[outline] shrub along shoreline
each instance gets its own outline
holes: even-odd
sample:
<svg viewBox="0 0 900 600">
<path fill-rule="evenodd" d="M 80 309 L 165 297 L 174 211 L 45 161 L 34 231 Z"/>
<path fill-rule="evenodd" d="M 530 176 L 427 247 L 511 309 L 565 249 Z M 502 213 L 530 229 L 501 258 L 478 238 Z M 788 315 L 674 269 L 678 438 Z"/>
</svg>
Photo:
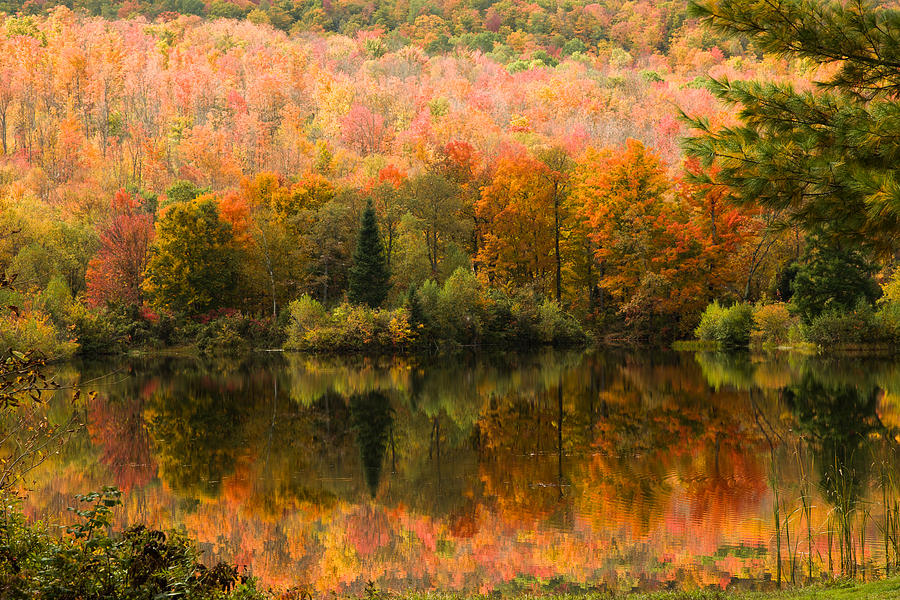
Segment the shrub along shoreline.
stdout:
<svg viewBox="0 0 900 600">
<path fill-rule="evenodd" d="M 858 287 L 843 295 L 818 289 L 818 283 L 799 279 L 792 284 L 790 302 L 776 302 L 763 300 L 754 304 L 739 302 L 727 306 L 715 301 L 706 307 L 695 330 L 696 344 L 678 344 L 680 349 L 718 349 L 729 350 L 750 349 L 754 351 L 789 350 L 811 353 L 896 353 L 900 348 L 900 271 L 881 286 L 874 284 L 861 292 Z"/>
<path fill-rule="evenodd" d="M 241 355 L 257 350 L 282 350 L 344 355 L 427 354 L 440 352 L 531 349 L 542 347 L 581 347 L 603 343 L 610 346 L 639 343 L 628 337 L 623 340 L 601 340 L 588 322 L 566 312 L 558 303 L 526 290 L 510 292 L 482 285 L 471 269 L 459 268 L 441 284 L 431 280 L 411 290 L 389 309 L 345 300 L 332 308 L 305 294 L 283 308 L 278 316 L 256 317 L 229 308 L 190 317 L 158 312 L 146 306 L 119 304 L 92 311 L 65 295 L 48 291 L 41 299 L 42 312 L 32 311 L 29 317 L 11 319 L 10 326 L 0 327 L 0 346 L 21 351 L 35 349 L 49 359 L 64 359 L 76 354 L 86 356 L 143 353 L 216 354 Z M 896 273 L 880 285 L 867 286 L 864 293 L 837 294 L 800 279 L 792 283 L 789 302 L 763 299 L 757 302 L 711 303 L 706 307 L 694 331 L 695 340 L 673 343 L 675 350 L 717 350 L 788 351 L 806 353 L 894 354 L 900 350 L 900 276 Z M 664 340 L 651 338 L 648 345 L 664 345 Z M 69 323 L 63 329 L 53 323 Z"/>
<path fill-rule="evenodd" d="M 178 349 L 179 353 L 207 355 L 224 354 L 237 355 L 259 350 L 285 350 L 340 354 L 407 354 L 467 350 L 510 350 L 548 346 L 575 347 L 588 345 L 592 338 L 579 320 L 564 311 L 557 302 L 540 298 L 537 294 L 521 291 L 512 294 L 482 286 L 470 270 L 459 268 L 442 284 L 431 281 L 409 290 L 401 304 L 394 308 L 371 307 L 364 303 L 352 304 L 346 300 L 330 309 L 306 294 L 291 303 L 276 317 L 254 317 L 233 309 L 223 309 L 192 317 L 179 316 L 135 305 L 119 304 L 92 311 L 66 297 L 48 296 L 43 305 L 48 317 L 36 320 L 15 320 L 15 327 L 0 327 L 0 347 L 23 351 L 34 349 L 49 359 L 64 359 L 74 355 L 93 356 L 135 353 L 166 353 Z M 53 323 L 69 323 L 62 332 Z"/>
<path fill-rule="evenodd" d="M 557 303 L 524 294 L 511 296 L 497 290 L 484 291 L 471 271 L 459 269 L 442 286 L 431 280 L 408 293 L 403 306 L 395 309 L 382 309 L 344 303 L 329 312 L 315 299 L 305 295 L 290 304 L 285 348 L 291 350 L 344 353 L 383 352 L 404 353 L 470 347 L 515 348 L 545 346 L 574 346 L 586 344 L 588 335 L 576 319 L 562 310 Z"/>
</svg>

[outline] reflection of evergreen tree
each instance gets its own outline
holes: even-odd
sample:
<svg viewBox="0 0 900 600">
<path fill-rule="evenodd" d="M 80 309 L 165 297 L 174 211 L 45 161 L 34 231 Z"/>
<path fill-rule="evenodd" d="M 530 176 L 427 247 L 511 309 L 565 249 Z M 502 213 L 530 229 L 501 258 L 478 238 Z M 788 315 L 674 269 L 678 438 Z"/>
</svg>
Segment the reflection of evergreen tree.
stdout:
<svg viewBox="0 0 900 600">
<path fill-rule="evenodd" d="M 389 439 L 390 430 L 393 420 L 393 413 L 388 397 L 378 392 L 370 392 L 355 395 L 350 398 L 351 419 L 360 450 L 364 476 L 372 497 L 376 495 L 381 475 L 384 457 Z"/>
<path fill-rule="evenodd" d="M 349 408 L 345 397 L 334 390 L 329 390 L 320 396 L 311 404 L 306 412 L 306 418 L 311 421 L 311 441 L 315 443 L 320 454 L 326 454 L 342 447 L 346 442 L 346 438 L 349 432 L 347 428 Z"/>
<path fill-rule="evenodd" d="M 808 434 L 813 451 L 817 456 L 820 474 L 820 486 L 827 501 L 834 506 L 840 519 L 844 536 L 850 536 L 849 519 L 862 495 L 872 461 L 869 434 L 881 428 L 876 412 L 878 393 L 875 387 L 862 388 L 851 385 L 826 385 L 807 373 L 798 385 L 787 388 L 784 392 L 784 399 L 794 415 L 802 432 Z"/>
</svg>

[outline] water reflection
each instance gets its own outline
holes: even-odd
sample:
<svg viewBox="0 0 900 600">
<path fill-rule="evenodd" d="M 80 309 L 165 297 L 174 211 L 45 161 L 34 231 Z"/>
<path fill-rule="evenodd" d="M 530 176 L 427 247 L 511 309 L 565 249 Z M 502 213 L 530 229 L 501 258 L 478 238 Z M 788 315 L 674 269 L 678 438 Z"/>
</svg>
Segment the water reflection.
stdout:
<svg viewBox="0 0 900 600">
<path fill-rule="evenodd" d="M 384 588 L 491 590 L 534 587 L 641 589 L 732 585 L 767 586 L 839 574 L 876 576 L 896 568 L 898 557 L 897 399 L 900 365 L 888 362 L 827 362 L 798 358 L 753 359 L 748 356 L 545 353 L 540 355 L 436 362 L 328 360 L 297 356 L 219 363 L 166 359 L 67 367 L 59 377 L 88 380 L 113 372 L 97 386 L 100 395 L 83 406 L 89 427 L 36 476 L 28 505 L 32 515 L 64 519 L 72 495 L 113 482 L 128 493 L 120 525 L 138 520 L 183 529 L 199 540 L 212 559 L 237 560 L 272 585 L 302 584 L 319 591 L 359 591 L 370 578 Z"/>
</svg>

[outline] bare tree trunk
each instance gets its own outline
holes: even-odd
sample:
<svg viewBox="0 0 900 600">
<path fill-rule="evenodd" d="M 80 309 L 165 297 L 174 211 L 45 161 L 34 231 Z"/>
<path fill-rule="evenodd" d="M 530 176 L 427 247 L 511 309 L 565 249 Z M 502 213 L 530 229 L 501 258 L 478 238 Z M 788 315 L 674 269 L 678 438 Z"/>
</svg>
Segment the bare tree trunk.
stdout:
<svg viewBox="0 0 900 600">
<path fill-rule="evenodd" d="M 559 200 L 558 185 L 554 192 L 554 208 L 555 230 L 555 259 L 556 263 L 555 290 L 557 304 L 561 302 L 561 265 L 560 242 L 560 229 Z"/>
</svg>

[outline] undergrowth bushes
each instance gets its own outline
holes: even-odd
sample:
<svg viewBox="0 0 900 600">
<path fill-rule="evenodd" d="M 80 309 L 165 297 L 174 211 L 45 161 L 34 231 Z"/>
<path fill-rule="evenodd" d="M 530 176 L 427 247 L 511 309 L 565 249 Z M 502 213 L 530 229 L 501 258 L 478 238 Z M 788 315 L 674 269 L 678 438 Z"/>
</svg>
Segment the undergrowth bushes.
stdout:
<svg viewBox="0 0 900 600">
<path fill-rule="evenodd" d="M 283 340 L 282 328 L 272 318 L 260 319 L 246 315 L 234 310 L 222 310 L 192 318 L 177 319 L 167 314 L 159 314 L 149 309 L 131 305 L 115 305 L 92 311 L 78 305 L 78 310 L 72 314 L 73 328 L 79 346 L 77 351 L 83 355 L 98 355 L 122 352 L 135 347 L 149 348 L 191 344 L 195 344 L 202 354 L 234 354 L 258 348 L 279 348 Z"/>
<path fill-rule="evenodd" d="M 881 296 L 874 305 L 870 299 L 874 294 L 861 295 L 852 309 L 838 303 L 822 303 L 826 307 L 816 313 L 800 309 L 792 303 L 759 303 L 755 305 L 740 303 L 725 308 L 716 301 L 707 306 L 695 331 L 698 340 L 714 343 L 722 348 L 739 348 L 749 346 L 756 349 L 768 349 L 787 346 L 796 347 L 805 345 L 813 349 L 823 350 L 874 347 L 891 349 L 900 346 L 900 275 L 895 275 L 881 287 Z"/>
<path fill-rule="evenodd" d="M 429 281 L 408 293 L 403 307 L 392 310 L 342 304 L 329 313 L 320 303 L 305 295 L 290 305 L 286 348 L 293 349 L 332 352 L 364 351 L 379 352 L 402 352 L 425 348 L 510 347 L 545 344 L 564 345 L 583 343 L 586 337 L 579 323 L 553 302 L 539 300 L 527 294 L 510 296 L 496 290 L 485 292 L 470 271 L 459 269 L 442 285 Z"/>
<path fill-rule="evenodd" d="M 336 352 L 347 352 L 368 349 L 376 351 L 401 350 L 408 348 L 413 339 L 406 309 L 385 310 L 347 304 L 342 304 L 329 313 L 315 300 L 306 295 L 288 306 L 290 316 L 287 331 L 286 348 L 302 350 L 328 350 Z"/>
<path fill-rule="evenodd" d="M 74 354 L 77 349 L 77 344 L 67 332 L 58 329 L 47 314 L 41 311 L 25 309 L 21 310 L 0 312 L 0 351 L 12 350 L 23 352 L 32 350 L 49 359 L 65 358 Z"/>
<path fill-rule="evenodd" d="M 785 345 L 791 340 L 792 330 L 797 326 L 799 319 L 791 314 L 786 304 L 780 303 L 763 304 L 756 306 L 753 311 L 753 326 L 749 340 L 751 347 L 775 347 Z"/>
<path fill-rule="evenodd" d="M 727 308 L 715 301 L 706 308 L 695 331 L 695 335 L 702 341 L 715 342 L 726 348 L 734 348 L 748 345 L 753 325 L 753 307 L 746 303 L 737 303 Z"/>
<path fill-rule="evenodd" d="M 842 346 L 879 343 L 887 341 L 888 334 L 880 328 L 876 319 L 876 313 L 872 306 L 861 301 L 855 310 L 849 311 L 834 309 L 827 310 L 812 320 L 809 325 L 804 328 L 804 336 L 807 341 L 823 348 Z"/>
</svg>

